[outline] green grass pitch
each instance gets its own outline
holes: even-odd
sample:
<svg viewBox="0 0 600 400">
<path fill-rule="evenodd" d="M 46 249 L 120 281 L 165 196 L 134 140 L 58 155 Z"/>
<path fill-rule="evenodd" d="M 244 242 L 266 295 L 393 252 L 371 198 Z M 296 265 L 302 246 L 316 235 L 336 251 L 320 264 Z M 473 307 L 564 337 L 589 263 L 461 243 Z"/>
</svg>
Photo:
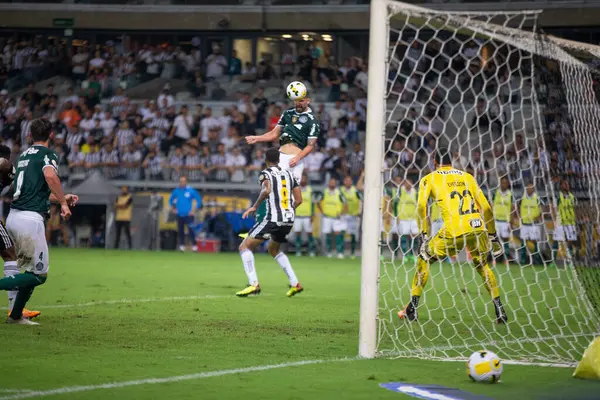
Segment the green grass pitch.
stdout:
<svg viewBox="0 0 600 400">
<path fill-rule="evenodd" d="M 293 298 L 286 298 L 287 278 L 273 260 L 263 255 L 257 256 L 256 262 L 263 293 L 259 296 L 243 299 L 234 297 L 234 293 L 244 286 L 246 278 L 237 254 L 208 255 L 165 252 L 158 253 L 52 249 L 49 280 L 34 293 L 29 308 L 42 310 L 39 327 L 0 325 L 0 399 L 48 397 L 54 399 L 234 399 L 246 397 L 260 399 L 400 399 L 409 397 L 380 388 L 379 383 L 403 381 L 412 383 L 445 385 L 499 399 L 576 398 L 600 392 L 600 384 L 571 378 L 572 369 L 513 365 L 506 365 L 502 383 L 495 385 L 474 384 L 467 380 L 464 363 L 400 359 L 357 360 L 360 270 L 360 261 L 317 259 L 289 257 L 306 291 Z M 435 321 L 436 308 L 432 306 L 426 317 Z M 430 306 L 434 297 L 425 298 Z"/>
</svg>

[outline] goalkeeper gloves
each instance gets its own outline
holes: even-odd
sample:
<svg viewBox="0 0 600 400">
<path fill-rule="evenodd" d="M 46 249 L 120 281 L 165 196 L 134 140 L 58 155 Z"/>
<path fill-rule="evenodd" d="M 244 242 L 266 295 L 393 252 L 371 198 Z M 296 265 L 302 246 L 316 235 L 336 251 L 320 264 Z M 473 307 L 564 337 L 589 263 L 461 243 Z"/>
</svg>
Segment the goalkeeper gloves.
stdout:
<svg viewBox="0 0 600 400">
<path fill-rule="evenodd" d="M 426 233 L 421 233 L 420 237 L 421 243 L 419 252 L 421 257 L 426 261 L 428 261 L 431 259 L 431 255 L 429 253 L 429 247 L 428 249 L 429 241 L 430 239 Z"/>
<path fill-rule="evenodd" d="M 501 243 L 497 235 L 498 234 L 489 234 L 488 236 L 490 240 L 492 248 L 492 254 L 494 258 L 498 257 L 503 254 L 502 244 Z"/>
</svg>

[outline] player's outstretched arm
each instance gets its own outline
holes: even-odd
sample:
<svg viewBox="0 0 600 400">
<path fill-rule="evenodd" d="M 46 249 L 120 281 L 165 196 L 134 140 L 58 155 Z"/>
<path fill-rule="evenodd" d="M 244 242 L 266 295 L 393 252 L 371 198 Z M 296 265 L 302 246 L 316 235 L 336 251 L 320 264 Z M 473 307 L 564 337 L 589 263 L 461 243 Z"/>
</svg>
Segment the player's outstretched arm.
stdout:
<svg viewBox="0 0 600 400">
<path fill-rule="evenodd" d="M 431 186 L 429 180 L 429 176 L 425 176 L 421 181 L 419 185 L 419 189 L 417 201 L 417 220 L 421 234 L 428 235 L 430 231 L 429 221 L 427 217 L 427 203 L 431 194 Z"/>
<path fill-rule="evenodd" d="M 280 135 L 282 127 L 281 125 L 276 125 L 274 129 L 262 135 L 254 136 L 247 136 L 245 141 L 249 144 L 253 144 L 267 142 L 272 142 L 278 139 Z"/>
<path fill-rule="evenodd" d="M 242 214 L 242 220 L 247 218 L 255 213 L 262 202 L 267 199 L 271 192 L 271 185 L 269 179 L 265 179 L 261 176 L 262 181 L 260 194 L 253 206 L 249 208 Z"/>
</svg>

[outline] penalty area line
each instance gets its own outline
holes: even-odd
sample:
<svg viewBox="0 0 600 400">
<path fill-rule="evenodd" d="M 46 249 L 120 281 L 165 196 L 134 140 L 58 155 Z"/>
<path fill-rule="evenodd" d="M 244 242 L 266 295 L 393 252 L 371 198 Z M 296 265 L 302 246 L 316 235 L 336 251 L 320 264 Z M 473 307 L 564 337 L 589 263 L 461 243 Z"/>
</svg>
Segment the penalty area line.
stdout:
<svg viewBox="0 0 600 400">
<path fill-rule="evenodd" d="M 248 373 L 308 365 L 336 362 L 351 361 L 359 359 L 357 358 L 341 358 L 326 360 L 322 359 L 314 360 L 308 360 L 284 363 L 233 369 L 211 371 L 192 374 L 159 378 L 152 378 L 119 382 L 115 382 L 95 385 L 75 386 L 70 386 L 47 390 L 21 392 L 2 397 L 0 397 L 0 400 L 14 400 L 65 394 L 85 392 L 106 389 L 115 389 L 135 386 L 177 382 L 191 380 L 195 380 L 228 375 Z"/>
</svg>

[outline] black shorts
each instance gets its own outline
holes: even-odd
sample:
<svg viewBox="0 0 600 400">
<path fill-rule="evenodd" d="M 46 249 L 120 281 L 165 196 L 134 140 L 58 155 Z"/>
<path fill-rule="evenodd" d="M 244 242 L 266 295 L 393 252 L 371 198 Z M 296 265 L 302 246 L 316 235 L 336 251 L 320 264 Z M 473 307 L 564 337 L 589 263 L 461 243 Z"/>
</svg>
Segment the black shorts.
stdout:
<svg viewBox="0 0 600 400">
<path fill-rule="evenodd" d="M 14 244 L 8 233 L 4 223 L 0 220 L 0 251 L 3 251 L 11 248 L 15 245 Z"/>
<path fill-rule="evenodd" d="M 256 223 L 248 233 L 248 237 L 250 238 L 266 240 L 272 240 L 278 243 L 285 243 L 287 240 L 287 236 L 290 232 L 294 224 L 289 224 L 279 223 L 268 221 L 261 221 Z"/>
</svg>

